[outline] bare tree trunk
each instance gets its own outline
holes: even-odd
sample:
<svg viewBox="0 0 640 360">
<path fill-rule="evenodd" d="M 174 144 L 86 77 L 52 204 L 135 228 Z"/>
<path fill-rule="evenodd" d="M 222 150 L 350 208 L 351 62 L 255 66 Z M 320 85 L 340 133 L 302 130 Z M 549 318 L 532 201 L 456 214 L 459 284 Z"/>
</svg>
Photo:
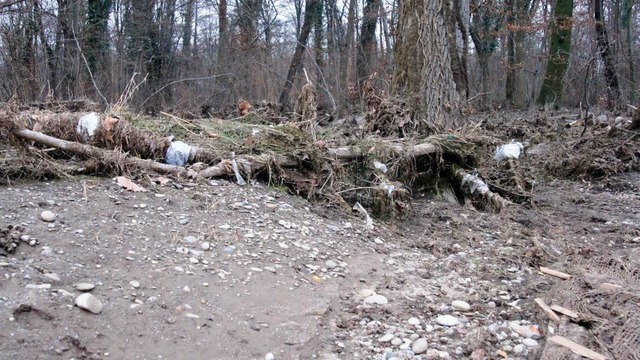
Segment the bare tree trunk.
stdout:
<svg viewBox="0 0 640 360">
<path fill-rule="evenodd" d="M 357 80 L 360 87 L 372 73 L 372 70 L 375 64 L 376 54 L 376 35 L 375 35 L 377 20 L 379 14 L 380 0 L 366 0 L 360 35 L 360 44 L 357 56 Z"/>
<path fill-rule="evenodd" d="M 289 98 L 293 83 L 301 65 L 314 19 L 314 11 L 316 4 L 319 0 L 305 0 L 305 10 L 303 23 L 292 60 L 288 72 L 284 86 L 279 98 L 280 105 L 282 110 L 286 109 L 289 105 Z"/>
<path fill-rule="evenodd" d="M 595 0 L 594 7 L 595 28 L 597 36 L 598 51 L 604 63 L 605 80 L 607 85 L 607 107 L 610 111 L 615 107 L 620 97 L 620 93 L 618 79 L 613 62 L 610 46 L 602 13 L 603 11 L 603 0 Z"/>
<path fill-rule="evenodd" d="M 452 126 L 456 121 L 459 114 L 459 108 L 460 96 L 457 90 L 451 65 L 451 61 L 444 14 L 444 0 L 403 0 L 400 5 L 395 45 L 395 55 L 396 67 L 392 84 L 394 92 L 398 94 L 420 94 L 419 113 L 427 119 L 420 122 L 419 130 L 426 130 L 431 123 L 447 126 Z"/>
<path fill-rule="evenodd" d="M 562 99 L 563 89 L 562 82 L 569 64 L 571 45 L 572 19 L 573 11 L 573 0 L 558 0 L 555 9 L 551 26 L 552 30 L 550 34 L 551 40 L 548 62 L 543 84 L 537 102 L 543 104 L 558 102 Z"/>
</svg>

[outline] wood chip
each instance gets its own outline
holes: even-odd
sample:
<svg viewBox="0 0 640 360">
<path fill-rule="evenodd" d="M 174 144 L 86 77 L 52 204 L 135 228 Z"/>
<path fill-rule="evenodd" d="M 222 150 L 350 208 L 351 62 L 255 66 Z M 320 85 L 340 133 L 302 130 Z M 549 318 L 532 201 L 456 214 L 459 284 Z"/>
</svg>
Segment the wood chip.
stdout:
<svg viewBox="0 0 640 360">
<path fill-rule="evenodd" d="M 540 271 L 545 274 L 551 275 L 553 276 L 567 280 L 571 278 L 572 276 L 569 274 L 544 267 L 540 267 Z"/>
<path fill-rule="evenodd" d="M 560 320 L 559 316 L 540 298 L 533 299 L 552 320 L 557 321 L 559 322 Z"/>
<path fill-rule="evenodd" d="M 549 308 L 556 312 L 568 316 L 572 318 L 578 318 L 578 314 L 575 312 L 571 310 L 561 306 L 557 305 L 553 305 Z"/>
<path fill-rule="evenodd" d="M 548 340 L 559 345 L 565 347 L 569 349 L 573 352 L 584 357 L 594 360 L 606 360 L 609 358 L 605 356 L 587 348 L 568 339 L 561 336 L 555 335 Z"/>
</svg>

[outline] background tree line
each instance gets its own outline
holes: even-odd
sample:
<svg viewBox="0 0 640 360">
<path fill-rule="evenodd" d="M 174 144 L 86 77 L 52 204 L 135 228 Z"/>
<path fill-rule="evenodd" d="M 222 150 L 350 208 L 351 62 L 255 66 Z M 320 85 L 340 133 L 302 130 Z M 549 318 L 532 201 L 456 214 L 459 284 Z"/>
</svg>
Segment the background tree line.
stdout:
<svg viewBox="0 0 640 360">
<path fill-rule="evenodd" d="M 371 77 L 377 88 L 397 95 L 421 94 L 421 107 L 426 114 L 468 103 L 477 108 L 508 107 L 524 109 L 537 104 L 551 103 L 573 106 L 586 102 L 611 109 L 637 100 L 636 69 L 639 19 L 632 0 L 214 0 L 0 0 L 0 98 L 5 101 L 13 96 L 24 102 L 89 98 L 106 105 L 116 102 L 132 86 L 136 87 L 128 105 L 141 110 L 227 111 L 241 98 L 253 103 L 263 100 L 289 104 L 294 93 L 304 82 L 303 67 L 318 89 L 320 106 L 327 112 L 345 111 L 358 105 L 364 82 Z"/>
</svg>

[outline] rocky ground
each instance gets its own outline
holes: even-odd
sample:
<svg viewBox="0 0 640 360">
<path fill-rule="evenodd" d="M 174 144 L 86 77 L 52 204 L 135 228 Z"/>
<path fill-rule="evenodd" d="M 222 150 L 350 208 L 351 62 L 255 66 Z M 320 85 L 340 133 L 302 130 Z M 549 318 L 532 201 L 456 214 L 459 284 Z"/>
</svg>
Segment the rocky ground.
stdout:
<svg viewBox="0 0 640 360">
<path fill-rule="evenodd" d="M 64 181 L 17 184 L 0 190 L 0 227 L 5 229 L 0 273 L 0 359 L 503 359 L 537 358 L 554 328 L 533 301 L 560 279 L 540 274 L 539 265 L 559 268 L 573 259 L 607 254 L 625 256 L 640 253 L 640 175 L 632 174 L 600 182 L 550 182 L 534 191 L 534 204 L 528 207 L 513 205 L 500 214 L 483 213 L 435 198 L 419 197 L 416 201 L 417 215 L 407 222 L 387 225 L 375 222 L 373 229 L 367 229 L 362 218 L 258 184 L 242 187 L 229 182 L 152 184 L 148 179 L 137 181 L 150 191 L 133 193 L 119 187 L 114 180 L 93 178 Z"/>
</svg>

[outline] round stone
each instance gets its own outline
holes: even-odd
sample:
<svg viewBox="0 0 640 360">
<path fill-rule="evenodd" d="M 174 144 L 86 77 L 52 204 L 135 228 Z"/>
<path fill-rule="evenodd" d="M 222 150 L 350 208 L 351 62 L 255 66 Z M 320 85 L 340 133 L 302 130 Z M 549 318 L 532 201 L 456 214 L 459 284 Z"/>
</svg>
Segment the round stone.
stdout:
<svg viewBox="0 0 640 360">
<path fill-rule="evenodd" d="M 408 319 L 408 323 L 411 325 L 415 326 L 420 324 L 420 320 L 419 319 L 415 317 L 412 317 Z"/>
<path fill-rule="evenodd" d="M 459 324 L 461 322 L 456 317 L 449 315 L 444 315 L 437 317 L 436 321 L 441 325 L 444 326 L 454 326 Z"/>
<path fill-rule="evenodd" d="M 523 338 L 522 344 L 523 344 L 528 347 L 533 347 L 538 346 L 538 342 L 536 340 L 529 338 L 525 338 L 524 340 Z"/>
<path fill-rule="evenodd" d="M 40 217 L 43 221 L 48 222 L 52 222 L 55 220 L 56 216 L 52 211 L 46 210 L 41 212 Z"/>
<path fill-rule="evenodd" d="M 459 300 L 457 300 L 452 302 L 451 306 L 456 310 L 465 312 L 470 310 L 471 306 L 467 302 Z"/>
<path fill-rule="evenodd" d="M 391 341 L 394 337 L 394 335 L 392 334 L 386 334 L 379 338 L 378 337 L 378 342 L 380 342 L 382 343 Z"/>
<path fill-rule="evenodd" d="M 385 296 L 376 294 L 377 295 L 372 295 L 364 299 L 364 303 L 367 304 L 371 304 L 384 305 L 388 304 L 388 300 Z"/>
<path fill-rule="evenodd" d="M 140 282 L 136 280 L 134 280 L 129 283 L 132 287 L 137 289 L 138 288 L 140 287 Z"/>
<path fill-rule="evenodd" d="M 207 251 L 205 250 L 209 250 L 211 246 L 209 242 L 203 242 L 200 247 L 202 248 L 200 249 Z"/>
<path fill-rule="evenodd" d="M 95 288 L 95 285 L 91 283 L 78 283 L 74 285 L 74 288 L 79 291 L 89 291 Z"/>
<path fill-rule="evenodd" d="M 84 293 L 77 297 L 75 302 L 77 306 L 94 314 L 98 314 L 102 311 L 103 305 L 96 297 L 88 293 Z"/>
<path fill-rule="evenodd" d="M 421 354 L 426 352 L 428 348 L 428 342 L 426 338 L 418 338 L 412 345 L 411 350 L 416 354 Z"/>
</svg>

